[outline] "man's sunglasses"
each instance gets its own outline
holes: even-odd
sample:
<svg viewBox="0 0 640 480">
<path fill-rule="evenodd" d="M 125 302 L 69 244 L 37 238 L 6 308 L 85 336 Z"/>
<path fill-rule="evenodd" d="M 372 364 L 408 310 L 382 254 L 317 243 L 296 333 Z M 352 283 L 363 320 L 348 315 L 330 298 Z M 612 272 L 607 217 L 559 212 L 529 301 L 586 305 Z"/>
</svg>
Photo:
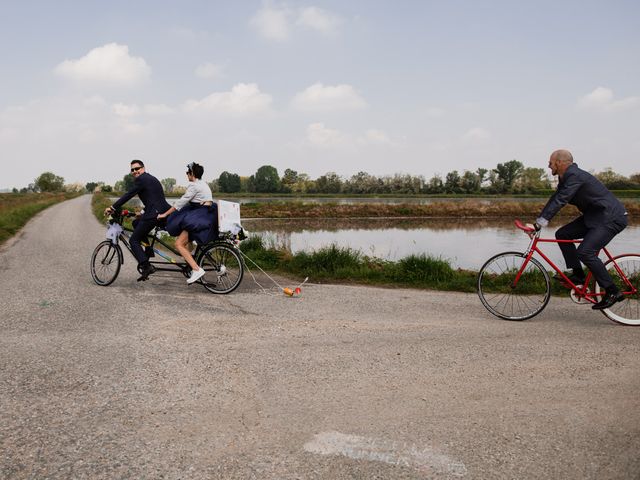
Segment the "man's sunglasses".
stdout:
<svg viewBox="0 0 640 480">
<path fill-rule="evenodd" d="M 136 172 L 143 168 L 144 167 L 135 167 L 131 168 L 131 173 Z"/>
</svg>

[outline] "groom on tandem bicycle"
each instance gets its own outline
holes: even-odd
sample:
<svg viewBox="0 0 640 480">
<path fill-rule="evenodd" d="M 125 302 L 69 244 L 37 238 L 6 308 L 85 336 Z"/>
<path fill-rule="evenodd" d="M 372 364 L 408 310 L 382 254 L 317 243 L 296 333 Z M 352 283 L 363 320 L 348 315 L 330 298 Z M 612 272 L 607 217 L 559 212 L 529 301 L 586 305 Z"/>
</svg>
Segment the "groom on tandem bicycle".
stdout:
<svg viewBox="0 0 640 480">
<path fill-rule="evenodd" d="M 144 214 L 134 221 L 134 230 L 130 238 L 131 250 L 138 263 L 138 270 L 141 274 L 137 281 L 146 280 L 150 274 L 154 273 L 155 269 L 151 264 L 141 244 L 146 238 L 149 233 L 158 223 L 157 215 L 166 211 L 171 207 L 166 201 L 162 185 L 158 179 L 145 171 L 144 163 L 140 160 L 134 159 L 131 163 L 131 173 L 134 178 L 134 183 L 133 187 L 109 207 L 105 208 L 105 216 L 109 215 L 120 209 L 125 203 L 135 196 L 138 195 L 144 206 Z"/>
<path fill-rule="evenodd" d="M 563 240 L 583 239 L 577 250 L 573 243 L 558 243 L 567 267 L 572 269 L 569 279 L 578 286 L 584 284 L 586 277 L 580 262 L 585 264 L 593 274 L 599 285 L 605 289 L 606 293 L 600 301 L 591 307 L 596 310 L 605 310 L 624 299 L 624 295 L 616 285 L 598 255 L 601 249 L 607 245 L 611 240 L 627 226 L 627 213 L 621 202 L 594 176 L 579 168 L 573 161 L 572 154 L 566 150 L 557 150 L 552 153 L 548 165 L 553 175 L 558 175 L 559 179 L 558 187 L 541 212 L 535 223 L 527 225 L 537 231 L 546 226 L 559 210 L 568 203 L 574 205 L 581 211 L 582 215 L 573 221 L 557 230 L 556 239 Z"/>
</svg>

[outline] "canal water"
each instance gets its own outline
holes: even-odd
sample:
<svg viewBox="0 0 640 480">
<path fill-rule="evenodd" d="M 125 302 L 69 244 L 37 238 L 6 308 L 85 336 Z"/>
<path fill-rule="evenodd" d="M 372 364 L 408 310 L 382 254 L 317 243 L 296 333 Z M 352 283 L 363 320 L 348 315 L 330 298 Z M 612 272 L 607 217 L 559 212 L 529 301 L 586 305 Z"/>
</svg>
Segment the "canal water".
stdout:
<svg viewBox="0 0 640 480">
<path fill-rule="evenodd" d="M 448 260 L 454 267 L 477 270 L 492 255 L 505 251 L 524 251 L 530 242 L 528 236 L 514 226 L 512 220 L 504 218 L 496 219 L 379 219 L 327 219 L 319 220 L 297 219 L 292 220 L 258 219 L 243 219 L 243 226 L 251 232 L 260 234 L 267 240 L 267 244 L 288 248 L 293 252 L 315 250 L 332 244 L 357 250 L 366 255 L 391 260 L 397 260 L 412 254 L 425 254 Z M 610 243 L 611 254 L 628 253 L 640 253 L 640 224 L 632 224 Z M 565 268 L 557 244 L 541 244 L 541 249 L 560 267 Z M 544 229 L 544 237 L 553 237 L 554 230 L 571 219 L 558 219 L 552 228 Z"/>
</svg>

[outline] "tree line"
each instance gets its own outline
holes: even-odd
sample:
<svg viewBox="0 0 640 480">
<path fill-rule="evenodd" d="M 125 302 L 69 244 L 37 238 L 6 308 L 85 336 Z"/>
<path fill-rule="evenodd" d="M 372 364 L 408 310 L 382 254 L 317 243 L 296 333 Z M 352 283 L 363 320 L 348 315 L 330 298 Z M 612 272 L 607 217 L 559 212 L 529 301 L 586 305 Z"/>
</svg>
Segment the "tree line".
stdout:
<svg viewBox="0 0 640 480">
<path fill-rule="evenodd" d="M 527 167 L 515 159 L 504 163 L 498 163 L 494 169 L 480 168 L 474 171 L 463 171 L 453 170 L 442 176 L 437 174 L 428 179 L 421 175 L 400 174 L 377 176 L 362 171 L 346 179 L 333 172 L 329 172 L 315 179 L 311 179 L 309 175 L 287 168 L 281 178 L 275 167 L 268 165 L 260 167 L 255 174 L 249 177 L 242 177 L 236 173 L 225 171 L 215 180 L 209 184 L 213 191 L 225 193 L 240 193 L 361 194 L 533 194 L 550 190 L 554 187 L 554 182 L 545 169 Z M 626 177 L 608 168 L 603 171 L 595 174 L 608 188 L 615 190 L 629 190 L 640 189 L 640 173 Z"/>
<path fill-rule="evenodd" d="M 554 187 L 553 181 L 545 169 L 526 167 L 515 159 L 504 163 L 498 163 L 494 169 L 480 168 L 474 171 L 465 170 L 461 172 L 453 170 L 442 176 L 437 174 L 428 179 L 421 175 L 400 174 L 377 176 L 362 171 L 345 178 L 331 171 L 313 180 L 308 174 L 287 168 L 281 177 L 274 166 L 264 164 L 252 175 L 247 177 L 224 170 L 216 179 L 208 183 L 213 192 L 228 193 L 330 194 L 529 194 L 542 193 Z M 51 172 L 43 172 L 27 187 L 21 189 L 13 188 L 14 193 L 39 192 L 82 191 L 125 192 L 133 186 L 134 177 L 129 173 L 112 186 L 99 181 L 94 181 L 83 184 L 65 184 L 64 179 Z M 611 190 L 640 190 L 640 172 L 628 177 L 615 172 L 610 168 L 593 174 Z M 160 180 L 166 193 L 182 194 L 186 187 L 178 186 L 175 177 Z"/>
</svg>

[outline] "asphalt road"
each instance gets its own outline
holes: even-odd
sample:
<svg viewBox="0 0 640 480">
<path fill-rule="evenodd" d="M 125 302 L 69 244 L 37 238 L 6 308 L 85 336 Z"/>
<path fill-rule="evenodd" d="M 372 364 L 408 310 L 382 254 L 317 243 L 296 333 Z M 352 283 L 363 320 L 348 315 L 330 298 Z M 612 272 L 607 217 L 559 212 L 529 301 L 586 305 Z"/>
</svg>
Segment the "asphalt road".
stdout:
<svg viewBox="0 0 640 480">
<path fill-rule="evenodd" d="M 313 479 L 317 478 L 640 479 L 640 328 L 618 326 L 587 307 L 574 305 L 568 298 L 553 298 L 544 313 L 526 322 L 505 322 L 488 315 L 475 295 L 399 289 L 313 285 L 305 286 L 299 299 L 261 291 L 247 275 L 240 290 L 224 297 L 209 294 L 199 285 L 187 286 L 183 277 L 156 275 L 146 282 L 136 282 L 134 263 L 128 253 L 121 274 L 110 288 L 93 284 L 88 263 L 94 246 L 104 238 L 105 228 L 90 214 L 88 195 L 47 209 L 30 222 L 18 237 L 0 250 L 0 478 L 210 478 Z M 281 280 L 292 287 L 296 280 Z"/>
</svg>

